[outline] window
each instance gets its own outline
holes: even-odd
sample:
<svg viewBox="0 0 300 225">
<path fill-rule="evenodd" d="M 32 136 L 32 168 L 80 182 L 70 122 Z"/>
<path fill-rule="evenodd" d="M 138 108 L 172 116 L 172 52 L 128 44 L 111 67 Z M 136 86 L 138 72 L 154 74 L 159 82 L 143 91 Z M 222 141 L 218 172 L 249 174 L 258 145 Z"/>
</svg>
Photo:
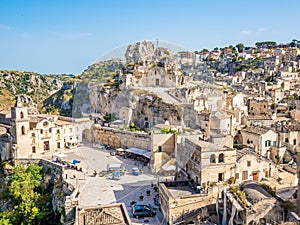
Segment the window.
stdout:
<svg viewBox="0 0 300 225">
<path fill-rule="evenodd" d="M 273 141 L 273 146 L 276 147 L 277 145 L 277 141 Z"/>
<path fill-rule="evenodd" d="M 288 138 L 287 138 L 285 138 L 285 142 L 287 142 L 288 144 L 289 140 Z"/>
<path fill-rule="evenodd" d="M 247 167 L 251 167 L 251 161 L 247 161 Z"/>
<path fill-rule="evenodd" d="M 50 129 L 49 127 L 49 133 L 53 132 L 52 131 L 51 127 Z"/>
<path fill-rule="evenodd" d="M 61 133 L 60 132 L 59 128 L 58 130 L 57 128 L 57 134 Z"/>
<path fill-rule="evenodd" d="M 60 149 L 60 142 L 57 142 L 57 148 Z"/>
<path fill-rule="evenodd" d="M 219 163 L 223 163 L 224 161 L 224 154 L 222 152 L 219 156 Z"/>
<path fill-rule="evenodd" d="M 158 146 L 158 152 L 161 152 L 162 150 L 162 146 Z"/>
<path fill-rule="evenodd" d="M 235 173 L 235 178 L 238 179 L 239 179 L 239 173 Z"/>
<path fill-rule="evenodd" d="M 69 128 L 69 132 L 72 133 L 72 128 Z"/>
<path fill-rule="evenodd" d="M 24 119 L 24 114 L 21 110 L 20 115 L 21 120 L 23 117 Z"/>
<path fill-rule="evenodd" d="M 32 133 L 31 136 L 34 137 L 35 137 L 35 133 Z"/>
<path fill-rule="evenodd" d="M 43 134 L 43 130 L 41 128 L 40 133 Z"/>
<path fill-rule="evenodd" d="M 36 153 L 36 147 L 34 145 L 32 148 L 32 153 Z"/>
<path fill-rule="evenodd" d="M 247 180 L 248 178 L 248 171 L 243 171 L 242 174 L 242 180 Z"/>
<path fill-rule="evenodd" d="M 293 145 L 296 145 L 296 139 L 293 140 Z"/>
<path fill-rule="evenodd" d="M 213 153 L 210 157 L 210 163 L 215 163 L 216 162 L 215 158 L 215 155 Z"/>
<path fill-rule="evenodd" d="M 23 125 L 21 128 L 21 134 L 24 135 L 25 135 L 25 127 Z"/>
<path fill-rule="evenodd" d="M 270 140 L 266 140 L 265 143 L 265 147 L 267 147 L 271 146 L 271 141 Z"/>
<path fill-rule="evenodd" d="M 223 173 L 219 173 L 218 176 L 218 181 L 224 181 L 224 174 Z"/>
</svg>

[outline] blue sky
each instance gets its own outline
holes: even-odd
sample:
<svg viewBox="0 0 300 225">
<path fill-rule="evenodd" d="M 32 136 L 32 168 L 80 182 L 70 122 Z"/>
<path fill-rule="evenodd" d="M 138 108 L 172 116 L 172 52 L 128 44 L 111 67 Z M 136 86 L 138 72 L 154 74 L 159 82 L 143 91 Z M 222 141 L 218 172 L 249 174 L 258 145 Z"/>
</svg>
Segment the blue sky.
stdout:
<svg viewBox="0 0 300 225">
<path fill-rule="evenodd" d="M 46 0 L 41 1 L 27 0 L 1 0 L 0 5 L 0 69 L 18 69 L 43 73 L 68 73 L 79 74 L 97 59 L 114 49 L 120 46 L 142 40 L 156 40 L 168 42 L 181 46 L 191 51 L 207 48 L 222 47 L 241 42 L 252 46 L 256 41 L 274 40 L 280 43 L 289 42 L 293 39 L 300 39 L 300 24 L 299 3 L 295 0 L 280 1 L 276 0 L 227 1 L 217 0 L 213 1 L 189 0 L 150 0 L 116 0 L 112 1 L 98 0 L 54 0 L 50 1 Z"/>
</svg>

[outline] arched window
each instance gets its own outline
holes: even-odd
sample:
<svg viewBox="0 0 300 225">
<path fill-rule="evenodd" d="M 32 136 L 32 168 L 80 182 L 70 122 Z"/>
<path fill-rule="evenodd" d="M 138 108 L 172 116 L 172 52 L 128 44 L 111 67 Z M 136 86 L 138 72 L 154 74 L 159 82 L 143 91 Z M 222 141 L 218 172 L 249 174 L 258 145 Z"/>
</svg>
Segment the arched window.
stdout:
<svg viewBox="0 0 300 225">
<path fill-rule="evenodd" d="M 213 153 L 210 157 L 210 163 L 215 163 L 216 161 L 215 153 L 214 155 Z"/>
<path fill-rule="evenodd" d="M 25 127 L 23 125 L 21 128 L 21 134 L 24 135 L 25 135 Z"/>
<path fill-rule="evenodd" d="M 21 120 L 23 117 L 24 119 L 24 114 L 21 110 L 20 115 Z"/>
<path fill-rule="evenodd" d="M 219 161 L 218 159 L 219 163 L 224 162 L 224 154 L 222 152 L 219 156 Z"/>
</svg>

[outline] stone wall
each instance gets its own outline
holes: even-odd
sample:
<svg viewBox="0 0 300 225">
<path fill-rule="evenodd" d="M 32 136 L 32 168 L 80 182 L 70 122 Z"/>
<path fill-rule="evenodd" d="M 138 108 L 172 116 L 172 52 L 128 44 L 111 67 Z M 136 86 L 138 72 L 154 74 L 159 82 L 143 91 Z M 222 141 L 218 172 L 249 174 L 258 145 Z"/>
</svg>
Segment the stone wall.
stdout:
<svg viewBox="0 0 300 225">
<path fill-rule="evenodd" d="M 114 148 L 122 148 L 124 149 L 133 147 L 142 149 L 151 150 L 151 135 L 147 133 L 133 132 L 106 127 L 102 127 L 98 125 L 94 125 L 93 128 L 93 141 L 96 143 L 101 143 L 106 145 L 108 144 Z"/>
<path fill-rule="evenodd" d="M 159 183 L 160 200 L 162 212 L 166 220 L 169 221 L 169 224 L 173 224 L 173 222 L 182 218 L 186 215 L 200 208 L 204 208 L 208 205 L 215 203 L 215 198 L 212 197 L 213 192 L 209 192 L 204 194 L 191 194 L 183 196 L 173 196 L 171 192 L 169 191 L 168 186 L 171 185 L 178 185 L 178 187 L 188 186 L 189 181 L 183 181 L 179 182 L 163 182 Z"/>
</svg>

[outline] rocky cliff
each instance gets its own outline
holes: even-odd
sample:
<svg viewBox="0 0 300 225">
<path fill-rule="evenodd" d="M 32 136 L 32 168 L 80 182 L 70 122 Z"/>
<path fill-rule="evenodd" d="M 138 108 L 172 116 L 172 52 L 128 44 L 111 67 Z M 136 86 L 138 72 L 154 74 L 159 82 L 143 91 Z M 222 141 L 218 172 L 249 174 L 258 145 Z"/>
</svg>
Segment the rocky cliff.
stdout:
<svg viewBox="0 0 300 225">
<path fill-rule="evenodd" d="M 62 80 L 69 79 L 69 76 L 49 75 L 43 75 L 31 72 L 20 71 L 6 70 L 0 70 L 0 110 L 8 109 L 15 104 L 15 95 L 22 95 L 22 102 L 30 108 L 32 108 L 32 114 L 36 111 L 37 106 L 45 99 L 52 94 L 59 90 L 62 86 Z"/>
</svg>

